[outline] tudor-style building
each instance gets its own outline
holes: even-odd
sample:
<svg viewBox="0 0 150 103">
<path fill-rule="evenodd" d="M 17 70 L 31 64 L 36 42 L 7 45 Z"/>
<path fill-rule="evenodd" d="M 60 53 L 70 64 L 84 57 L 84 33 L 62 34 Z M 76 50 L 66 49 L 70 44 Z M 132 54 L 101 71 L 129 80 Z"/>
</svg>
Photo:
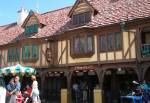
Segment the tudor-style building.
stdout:
<svg viewBox="0 0 150 103">
<path fill-rule="evenodd" d="M 0 60 L 2 68 L 19 63 L 23 65 L 33 67 L 37 69 L 40 80 L 40 85 L 42 97 L 48 101 L 62 102 L 61 99 L 61 89 L 67 89 L 67 98 L 68 103 L 72 103 L 75 99 L 75 95 L 73 89 L 73 84 L 77 84 L 81 88 L 78 100 L 83 100 L 94 103 L 94 89 L 97 88 L 101 91 L 103 103 L 117 102 L 118 103 L 121 95 L 126 95 L 133 85 L 131 81 L 136 80 L 140 81 L 145 79 L 150 83 L 150 75 L 149 77 L 150 69 L 150 31 L 150 3 L 146 0 L 107 0 L 77 0 L 73 6 L 52 11 L 41 14 L 31 11 L 21 26 L 16 23 L 11 24 L 0 27 L 0 34 L 1 38 L 0 43 Z M 85 89 L 87 94 L 87 95 L 82 96 Z"/>
</svg>

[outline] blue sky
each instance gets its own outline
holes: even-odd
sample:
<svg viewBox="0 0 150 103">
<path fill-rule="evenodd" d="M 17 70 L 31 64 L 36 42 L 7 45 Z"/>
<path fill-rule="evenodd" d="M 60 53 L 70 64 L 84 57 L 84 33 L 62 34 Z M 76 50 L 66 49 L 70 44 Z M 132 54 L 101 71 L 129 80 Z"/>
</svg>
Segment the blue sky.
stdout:
<svg viewBox="0 0 150 103">
<path fill-rule="evenodd" d="M 74 4 L 75 0 L 2 0 L 0 4 L 0 25 L 3 25 L 8 24 L 14 22 L 18 21 L 17 20 L 17 15 L 18 17 L 17 11 L 23 6 L 25 8 L 29 11 L 31 9 L 35 11 L 37 6 L 35 5 L 38 5 L 39 10 L 37 10 L 41 13 L 42 13 L 53 10 L 61 8 L 68 6 L 70 6 Z"/>
</svg>

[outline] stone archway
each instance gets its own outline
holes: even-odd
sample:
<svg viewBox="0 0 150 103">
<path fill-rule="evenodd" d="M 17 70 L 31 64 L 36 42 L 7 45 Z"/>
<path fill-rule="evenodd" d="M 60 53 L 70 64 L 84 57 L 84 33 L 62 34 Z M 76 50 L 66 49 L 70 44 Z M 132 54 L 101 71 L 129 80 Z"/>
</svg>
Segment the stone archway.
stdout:
<svg viewBox="0 0 150 103">
<path fill-rule="evenodd" d="M 136 72 L 134 68 L 105 68 L 105 71 L 103 83 L 103 89 L 104 93 L 103 98 L 104 103 L 112 103 L 110 102 L 120 103 L 120 96 L 123 95 L 128 95 L 126 94 L 130 93 L 130 89 L 131 89 L 135 88 L 133 83 L 132 82 L 133 80 L 137 80 L 137 82 L 139 78 L 138 74 L 139 75 L 137 71 Z"/>
</svg>

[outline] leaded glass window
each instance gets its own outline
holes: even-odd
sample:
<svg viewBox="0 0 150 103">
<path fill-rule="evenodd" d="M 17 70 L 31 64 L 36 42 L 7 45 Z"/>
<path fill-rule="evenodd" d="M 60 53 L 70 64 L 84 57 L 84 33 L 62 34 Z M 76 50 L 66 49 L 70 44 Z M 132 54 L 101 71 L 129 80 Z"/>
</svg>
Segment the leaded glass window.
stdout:
<svg viewBox="0 0 150 103">
<path fill-rule="evenodd" d="M 37 60 L 39 56 L 39 49 L 38 45 L 27 45 L 23 46 L 22 50 L 22 54 L 23 60 L 27 60 L 25 61 L 32 60 Z"/>
<path fill-rule="evenodd" d="M 10 62 L 19 61 L 20 57 L 20 49 L 18 48 L 9 48 L 7 52 L 8 52 L 7 55 L 7 61 Z"/>
<path fill-rule="evenodd" d="M 37 45 L 32 45 L 32 58 L 36 59 L 40 56 L 38 56 L 39 54 L 39 50 Z"/>
<path fill-rule="evenodd" d="M 122 48 L 122 44 L 121 33 L 120 32 L 116 32 L 115 35 L 115 48 L 116 50 L 120 50 Z"/>
<path fill-rule="evenodd" d="M 85 13 L 74 14 L 72 18 L 73 18 L 73 25 L 74 25 L 78 26 L 83 25 L 91 21 L 91 13 L 89 12 L 83 12 Z"/>
<path fill-rule="evenodd" d="M 81 35 L 73 37 L 72 42 L 71 40 L 71 44 L 72 44 L 74 45 L 70 45 L 73 47 L 70 47 L 74 49 L 70 49 L 72 50 L 71 53 L 71 54 L 75 55 L 79 55 L 77 56 L 82 55 L 87 55 L 93 53 L 93 36 L 91 35 L 85 35 L 87 36 L 83 35 Z"/>
<path fill-rule="evenodd" d="M 109 33 L 108 36 L 107 40 L 108 38 L 108 50 L 110 51 L 114 50 L 113 39 L 114 41 L 113 36 L 113 34 L 111 33 Z"/>
<path fill-rule="evenodd" d="M 39 32 L 38 31 L 38 24 L 32 24 L 34 25 L 26 26 L 25 29 L 25 36 L 30 36 L 30 34 L 35 33 Z"/>
<path fill-rule="evenodd" d="M 106 35 L 101 35 L 100 38 L 100 50 L 101 52 L 105 52 L 107 48 L 107 42 Z"/>
<path fill-rule="evenodd" d="M 92 52 L 93 50 L 93 37 L 92 36 L 88 36 L 87 39 L 87 51 L 88 51 Z"/>
</svg>

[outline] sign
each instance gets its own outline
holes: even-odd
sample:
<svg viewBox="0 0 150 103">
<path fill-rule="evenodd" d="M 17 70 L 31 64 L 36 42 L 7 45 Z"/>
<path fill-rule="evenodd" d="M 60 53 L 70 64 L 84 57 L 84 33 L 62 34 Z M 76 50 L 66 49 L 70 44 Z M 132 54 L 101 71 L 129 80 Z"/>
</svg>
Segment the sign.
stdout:
<svg viewBox="0 0 150 103">
<path fill-rule="evenodd" d="M 78 70 L 95 70 L 97 68 L 94 66 L 74 66 L 76 67 L 72 67 L 71 69 Z"/>
</svg>

